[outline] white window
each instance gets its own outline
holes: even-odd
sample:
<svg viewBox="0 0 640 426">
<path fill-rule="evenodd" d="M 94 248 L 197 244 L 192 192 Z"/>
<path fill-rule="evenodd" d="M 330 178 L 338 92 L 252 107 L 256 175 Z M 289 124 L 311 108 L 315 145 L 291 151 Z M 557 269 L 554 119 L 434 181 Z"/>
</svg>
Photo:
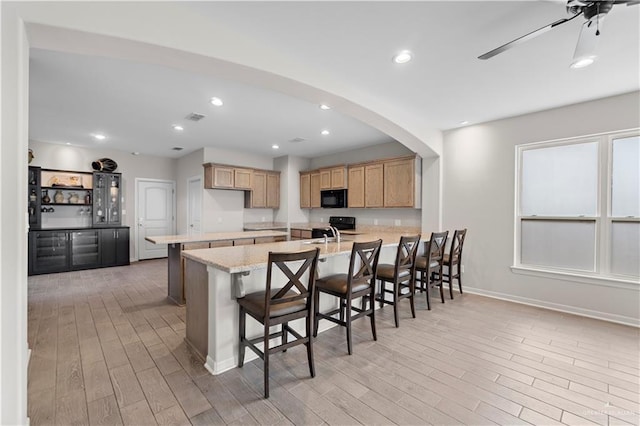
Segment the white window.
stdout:
<svg viewBox="0 0 640 426">
<path fill-rule="evenodd" d="M 517 148 L 516 223 L 515 266 L 546 271 L 637 281 L 640 274 L 640 132 L 636 130 L 563 140 L 522 145 Z"/>
</svg>

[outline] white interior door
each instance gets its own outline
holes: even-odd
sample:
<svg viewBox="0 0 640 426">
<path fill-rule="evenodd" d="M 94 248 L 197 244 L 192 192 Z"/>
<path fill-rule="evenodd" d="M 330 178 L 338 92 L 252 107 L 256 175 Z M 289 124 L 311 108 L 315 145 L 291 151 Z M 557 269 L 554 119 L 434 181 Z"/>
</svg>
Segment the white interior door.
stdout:
<svg viewBox="0 0 640 426">
<path fill-rule="evenodd" d="M 202 185 L 200 177 L 195 177 L 188 180 L 188 231 L 189 235 L 201 233 L 202 196 Z"/>
<path fill-rule="evenodd" d="M 145 240 L 146 237 L 155 236 L 171 235 L 175 234 L 175 182 L 149 179 L 136 179 L 137 219 L 137 244 L 139 260 L 167 257 L 167 245 L 155 245 Z"/>
</svg>

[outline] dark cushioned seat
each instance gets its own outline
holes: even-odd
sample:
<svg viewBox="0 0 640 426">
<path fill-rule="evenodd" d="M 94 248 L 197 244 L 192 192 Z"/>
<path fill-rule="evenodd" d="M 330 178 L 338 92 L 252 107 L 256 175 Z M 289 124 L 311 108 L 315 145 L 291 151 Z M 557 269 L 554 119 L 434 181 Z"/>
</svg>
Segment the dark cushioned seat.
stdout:
<svg viewBox="0 0 640 426">
<path fill-rule="evenodd" d="M 238 303 L 245 307 L 246 310 L 260 316 L 264 316 L 265 310 L 265 295 L 266 291 L 259 291 L 246 295 L 244 298 L 238 299 Z M 278 304 L 272 304 L 270 310 L 270 318 L 278 317 L 306 309 L 306 302 L 303 300 L 299 300 L 295 301 Z M 282 297 L 284 298 L 297 296 L 299 294 L 290 290 Z M 281 289 L 271 289 L 271 298 L 278 293 Z"/>
<path fill-rule="evenodd" d="M 347 288 L 348 274 L 336 274 L 325 277 L 316 280 L 316 284 L 317 288 L 331 291 L 336 293 L 345 294 L 347 293 Z M 352 292 L 356 293 L 366 289 L 371 286 L 367 283 L 357 283 L 352 286 Z"/>
<path fill-rule="evenodd" d="M 395 266 L 391 264 L 379 264 L 378 267 L 378 278 L 380 279 L 384 278 L 388 280 L 394 280 L 394 270 Z M 412 270 L 406 269 L 404 270 L 400 270 L 398 274 L 398 278 L 402 278 L 410 274 Z"/>
</svg>

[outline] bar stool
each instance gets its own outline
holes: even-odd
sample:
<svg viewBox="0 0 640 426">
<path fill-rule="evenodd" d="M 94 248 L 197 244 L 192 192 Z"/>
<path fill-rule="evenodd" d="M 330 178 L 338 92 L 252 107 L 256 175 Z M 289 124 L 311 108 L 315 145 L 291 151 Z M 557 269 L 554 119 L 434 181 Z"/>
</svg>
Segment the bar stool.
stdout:
<svg viewBox="0 0 640 426">
<path fill-rule="evenodd" d="M 380 282 L 380 291 L 376 298 L 382 308 L 386 304 L 390 304 L 394 306 L 394 312 L 395 326 L 399 328 L 399 319 L 398 304 L 401 299 L 409 298 L 412 315 L 415 319 L 415 306 L 414 302 L 415 284 L 415 263 L 420 234 L 413 236 L 402 236 L 398 246 L 395 263 L 393 264 L 379 264 L 377 277 Z M 386 300 L 385 295 L 389 294 L 393 295 L 391 300 Z M 392 289 L 387 289 L 387 283 L 392 285 Z"/>
<path fill-rule="evenodd" d="M 452 240 L 449 254 L 445 254 L 443 262 L 447 269 L 448 274 L 444 276 L 443 280 L 449 285 L 450 298 L 453 299 L 453 294 L 452 285 L 453 279 L 457 279 L 460 293 L 462 294 L 461 275 L 460 264 L 461 266 L 462 250 L 467 230 L 466 228 L 461 230 L 455 230 Z M 457 266 L 455 274 L 453 271 L 454 266 Z"/>
<path fill-rule="evenodd" d="M 326 319 L 346 328 L 348 353 L 352 355 L 352 337 L 351 322 L 366 315 L 370 317 L 373 339 L 377 340 L 375 324 L 375 311 L 374 307 L 375 291 L 375 282 L 379 256 L 382 240 L 377 241 L 354 243 L 351 252 L 348 274 L 333 274 L 316 280 L 316 286 L 314 296 L 314 304 L 315 310 L 314 337 L 317 336 L 319 319 Z M 323 313 L 319 312 L 319 299 L 320 293 L 328 294 L 339 298 L 339 307 L 329 312 Z M 361 309 L 354 306 L 352 301 L 362 297 Z M 341 314 L 339 319 L 332 317 L 337 313 Z M 369 307 L 365 308 L 368 299 Z M 352 315 L 353 310 L 356 314 Z"/>
<path fill-rule="evenodd" d="M 416 280 L 420 283 L 419 288 L 422 292 L 426 292 L 427 308 L 431 311 L 430 300 L 430 290 L 435 287 L 439 287 L 442 304 L 444 303 L 443 280 L 443 265 L 445 246 L 448 235 L 448 231 L 437 233 L 432 233 L 429 241 L 425 242 L 425 255 L 417 257 L 416 262 L 416 275 L 420 273 L 420 280 L 416 276 Z"/>
<path fill-rule="evenodd" d="M 313 306 L 313 293 L 315 289 L 315 277 L 319 251 L 319 247 L 312 250 L 295 253 L 269 253 L 267 272 L 266 290 L 248 294 L 244 297 L 236 300 L 239 305 L 239 358 L 238 367 L 242 367 L 244 363 L 245 347 L 249 347 L 264 361 L 264 397 L 269 398 L 269 356 L 274 353 L 284 351 L 293 346 L 304 344 L 307 348 L 307 354 L 311 376 L 315 378 L 315 371 L 312 342 Z M 246 338 L 246 318 L 247 314 L 263 325 L 263 336 L 251 339 Z M 290 327 L 287 322 L 304 317 L 306 321 L 306 336 L 302 336 Z M 285 276 L 288 281 L 282 288 L 272 288 L 273 273 L 279 270 Z M 270 347 L 270 340 L 281 336 L 281 345 Z M 269 332 L 270 327 L 281 323 L 281 331 L 273 333 Z M 297 339 L 288 343 L 287 333 L 291 334 Z M 292 272 L 289 266 L 294 263 L 298 268 L 296 272 Z M 262 351 L 254 345 L 261 342 L 264 344 Z M 301 279 L 307 273 L 307 279 L 305 284 Z"/>
</svg>

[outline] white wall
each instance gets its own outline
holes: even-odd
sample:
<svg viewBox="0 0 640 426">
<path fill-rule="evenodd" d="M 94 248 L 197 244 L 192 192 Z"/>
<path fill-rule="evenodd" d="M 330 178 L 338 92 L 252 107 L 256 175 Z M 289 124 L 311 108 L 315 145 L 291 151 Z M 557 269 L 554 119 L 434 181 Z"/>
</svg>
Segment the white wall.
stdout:
<svg viewBox="0 0 640 426">
<path fill-rule="evenodd" d="M 0 89 L 2 100 L 0 111 L 0 336 L 0 425 L 27 424 L 27 369 L 28 357 L 27 334 L 27 223 L 24 198 L 27 190 L 28 114 L 28 44 L 24 27 L 15 10 L 15 4 L 1 2 L 0 62 L 2 66 Z"/>
<path fill-rule="evenodd" d="M 201 178 L 202 185 L 204 185 L 204 169 L 202 165 L 204 156 L 204 149 L 199 149 L 178 159 L 176 166 L 176 205 L 177 234 L 188 234 L 188 179 L 198 176 Z"/>
<path fill-rule="evenodd" d="M 414 154 L 410 149 L 398 142 L 389 142 L 368 147 L 348 150 L 328 155 L 313 158 L 310 162 L 309 169 L 315 169 L 343 164 L 351 164 L 375 160 L 379 159 L 406 156 Z"/>
<path fill-rule="evenodd" d="M 289 156 L 284 156 L 274 159 L 274 163 L 275 169 L 281 171 L 280 200 L 280 207 L 274 216 L 274 221 L 288 223 L 286 224 L 305 222 L 309 222 L 309 210 L 300 208 L 300 183 L 299 172 L 303 170 L 308 170 L 310 162 L 308 158 Z"/>
<path fill-rule="evenodd" d="M 28 145 L 34 152 L 35 157 L 30 165 L 44 168 L 92 172 L 91 163 L 100 158 L 111 158 L 118 164 L 117 173 L 122 173 L 122 179 L 123 183 L 122 192 L 124 199 L 122 206 L 122 225 L 131 227 L 130 250 L 131 256 L 134 256 L 136 247 L 135 192 L 135 178 L 158 179 L 176 181 L 176 160 L 171 158 L 141 155 L 135 156 L 128 152 L 103 148 L 97 149 L 92 149 L 84 147 L 53 144 L 30 140 Z"/>
<path fill-rule="evenodd" d="M 511 272 L 514 255 L 515 146 L 520 144 L 640 127 L 640 94 L 636 92 L 609 98 L 463 128 L 446 132 L 444 138 L 443 172 L 444 176 L 443 205 L 444 229 L 469 228 L 463 256 L 465 267 L 463 288 L 489 295 L 631 324 L 640 324 L 640 286 L 631 284 L 614 287 L 600 284 L 521 275 Z"/>
</svg>

